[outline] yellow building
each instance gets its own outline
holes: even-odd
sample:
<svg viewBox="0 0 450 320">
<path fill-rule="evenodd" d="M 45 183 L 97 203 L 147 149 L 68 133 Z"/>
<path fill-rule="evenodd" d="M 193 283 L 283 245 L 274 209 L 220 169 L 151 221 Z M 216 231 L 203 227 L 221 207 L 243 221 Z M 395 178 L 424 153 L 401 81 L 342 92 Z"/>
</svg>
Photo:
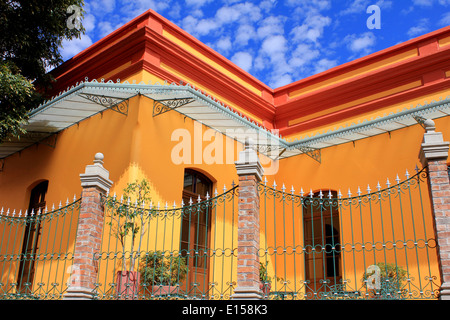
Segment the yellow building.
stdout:
<svg viewBox="0 0 450 320">
<path fill-rule="evenodd" d="M 450 272 L 445 255 L 449 226 L 437 210 L 450 211 L 450 197 L 444 141 L 450 140 L 450 28 L 448 27 L 274 90 L 259 81 L 150 9 L 52 71 L 57 81 L 54 97 L 32 112 L 26 135 L 0 144 L 0 295 L 4 299 L 59 299 L 67 294 L 83 263 L 96 281 L 77 287 L 89 288 L 96 299 L 152 299 L 160 297 L 226 299 L 243 290 L 243 283 L 261 271 L 261 295 L 268 299 L 433 299 L 446 296 Z M 103 172 L 102 226 L 89 233 L 101 240 L 91 255 L 76 257 L 90 241 L 82 232 L 91 193 L 79 180 L 86 167 Z M 247 182 L 235 167 L 246 140 L 253 143 L 244 150 L 257 152 L 264 174 L 254 187 L 260 197 L 242 191 Z M 245 264 L 241 214 L 255 203 L 259 214 L 253 236 L 258 239 L 251 266 Z M 144 181 L 149 190 L 145 203 L 133 192 L 123 193 L 130 183 Z M 427 146 L 438 146 L 438 156 L 427 157 Z"/>
</svg>

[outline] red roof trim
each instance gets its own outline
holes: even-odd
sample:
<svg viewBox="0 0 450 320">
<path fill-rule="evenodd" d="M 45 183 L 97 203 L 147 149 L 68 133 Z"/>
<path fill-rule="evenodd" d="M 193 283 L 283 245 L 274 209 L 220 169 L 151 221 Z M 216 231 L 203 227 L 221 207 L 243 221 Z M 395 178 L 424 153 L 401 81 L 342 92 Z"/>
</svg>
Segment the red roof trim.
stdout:
<svg viewBox="0 0 450 320">
<path fill-rule="evenodd" d="M 211 95 L 218 95 L 260 119 L 266 127 L 280 129 L 282 136 L 328 124 L 372 110 L 372 105 L 380 107 L 393 99 L 399 102 L 418 93 L 448 86 L 448 81 L 444 81 L 446 71 L 450 70 L 450 46 L 439 47 L 438 41 L 450 36 L 450 26 L 359 59 L 347 63 L 310 77 L 276 89 L 272 89 L 241 69 L 151 9 L 139 16 L 75 56 L 56 69 L 52 73 L 58 81 L 53 95 L 86 78 L 97 79 L 127 63 L 130 65 L 105 79 L 114 81 L 118 78 L 125 78 L 142 70 L 146 70 L 159 77 L 170 82 L 186 81 L 173 74 L 161 67 L 162 63 L 187 76 L 204 88 Z M 408 90 L 398 94 L 328 114 L 297 125 L 287 126 L 288 121 L 321 111 L 325 112 L 332 107 L 363 98 L 390 88 L 394 88 L 421 78 L 426 86 Z M 312 91 L 297 97 L 289 98 L 289 93 L 311 86 L 389 58 L 416 48 L 420 55 L 416 57 L 412 57 Z M 259 96 L 241 84 L 187 51 L 163 35 L 163 29 L 168 32 L 263 93 Z M 439 85 L 428 85 L 436 82 Z"/>
</svg>

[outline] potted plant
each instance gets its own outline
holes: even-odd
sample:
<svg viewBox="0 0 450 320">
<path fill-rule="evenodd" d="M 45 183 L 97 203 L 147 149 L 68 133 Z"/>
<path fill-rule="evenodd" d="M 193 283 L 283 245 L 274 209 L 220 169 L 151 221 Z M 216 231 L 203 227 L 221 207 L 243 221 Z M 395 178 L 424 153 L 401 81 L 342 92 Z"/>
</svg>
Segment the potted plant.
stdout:
<svg viewBox="0 0 450 320">
<path fill-rule="evenodd" d="M 113 234 L 117 237 L 121 244 L 123 249 L 122 262 L 121 270 L 117 271 L 116 276 L 116 292 L 121 298 L 132 299 L 136 297 L 139 291 L 140 274 L 135 269 L 136 260 L 140 254 L 142 240 L 147 230 L 147 224 L 146 222 L 150 215 L 145 208 L 145 203 L 151 203 L 150 190 L 150 186 L 147 180 L 143 179 L 142 181 L 136 181 L 128 184 L 123 190 L 123 195 L 121 200 L 117 200 L 115 195 L 113 196 L 108 195 L 105 199 L 105 206 L 110 214 L 110 219 L 107 223 L 111 228 Z M 131 253 L 128 262 L 125 256 L 125 252 L 128 248 Z M 137 239 L 137 244 L 136 251 L 134 251 Z"/>
<path fill-rule="evenodd" d="M 259 274 L 260 280 L 260 289 L 265 297 L 267 297 L 268 296 L 271 289 L 271 284 L 272 278 L 269 276 L 268 275 L 267 268 L 268 262 L 267 260 L 265 264 L 264 264 L 260 262 Z"/>
<path fill-rule="evenodd" d="M 378 263 L 375 265 L 369 266 L 363 276 L 362 282 L 366 283 L 368 293 L 370 298 L 393 299 L 399 299 L 404 291 L 403 286 L 408 274 L 402 267 L 392 263 Z"/>
<path fill-rule="evenodd" d="M 139 269 L 140 275 L 141 283 L 149 287 L 149 291 L 151 291 L 154 296 L 160 296 L 171 295 L 179 293 L 179 284 L 186 278 L 187 270 L 186 259 L 180 256 L 180 255 L 166 254 L 160 251 L 151 251 L 146 253 L 145 257 L 141 261 Z"/>
</svg>

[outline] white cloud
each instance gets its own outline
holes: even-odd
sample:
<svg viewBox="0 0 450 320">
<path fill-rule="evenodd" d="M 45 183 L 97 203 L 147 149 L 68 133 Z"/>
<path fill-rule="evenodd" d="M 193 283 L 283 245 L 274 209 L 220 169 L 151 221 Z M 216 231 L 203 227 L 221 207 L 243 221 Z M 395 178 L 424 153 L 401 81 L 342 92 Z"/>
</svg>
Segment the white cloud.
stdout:
<svg viewBox="0 0 450 320">
<path fill-rule="evenodd" d="M 230 37 L 226 36 L 228 37 L 223 37 L 218 40 L 215 46 L 221 52 L 226 53 L 232 48 L 232 44 L 230 38 Z"/>
<path fill-rule="evenodd" d="M 171 18 L 175 19 L 179 19 L 181 16 L 181 12 L 182 8 L 180 4 L 178 3 L 174 3 L 176 4 L 172 5 L 170 11 L 168 13 Z"/>
<path fill-rule="evenodd" d="M 421 19 L 420 19 L 417 25 L 412 27 L 407 31 L 407 35 L 410 37 L 414 37 L 425 33 L 428 31 L 428 27 L 429 21 L 427 18 L 423 18 Z"/>
<path fill-rule="evenodd" d="M 98 23 L 98 28 L 99 34 L 101 38 L 104 37 L 114 31 L 115 29 L 111 24 L 111 22 L 107 21 L 102 21 Z"/>
<path fill-rule="evenodd" d="M 415 5 L 422 6 L 432 6 L 434 1 L 435 0 L 413 0 L 413 4 Z"/>
<path fill-rule="evenodd" d="M 242 46 L 247 46 L 250 39 L 251 39 L 255 38 L 256 34 L 255 29 L 253 26 L 254 25 L 246 24 L 245 25 L 241 25 L 237 28 L 236 33 L 235 40 L 234 38 L 235 43 L 236 43 Z"/>
<path fill-rule="evenodd" d="M 236 53 L 232 56 L 231 61 L 241 68 L 247 72 L 249 72 L 252 67 L 253 61 L 253 59 L 252 55 L 247 52 L 243 52 L 241 51 Z"/>
<path fill-rule="evenodd" d="M 95 17 L 94 15 L 90 14 L 85 14 L 82 21 L 82 24 L 86 31 L 86 33 L 90 33 L 90 32 L 94 31 L 96 18 Z"/>
<path fill-rule="evenodd" d="M 201 35 L 205 35 L 209 33 L 210 33 L 211 30 L 214 30 L 218 28 L 218 27 L 217 23 L 213 20 L 209 19 L 201 19 L 203 20 L 199 20 L 198 23 L 195 28 L 196 32 L 200 34 Z"/>
<path fill-rule="evenodd" d="M 293 82 L 293 80 L 292 76 L 286 73 L 277 76 L 272 79 L 269 83 L 272 88 L 276 88 L 289 84 Z"/>
<path fill-rule="evenodd" d="M 311 45 L 310 45 L 302 43 L 296 47 L 292 53 L 292 57 L 289 61 L 289 63 L 292 67 L 297 68 L 302 68 L 308 65 L 312 60 L 316 58 L 320 55 L 320 51 L 311 47 Z"/>
<path fill-rule="evenodd" d="M 263 41 L 261 48 L 262 51 L 269 56 L 271 56 L 275 54 L 281 53 L 286 51 L 286 44 L 287 40 L 281 35 L 275 35 L 269 37 Z"/>
<path fill-rule="evenodd" d="M 330 60 L 326 58 L 322 58 L 314 64 L 314 73 L 316 74 L 322 72 L 331 68 L 337 65 L 337 61 L 335 60 Z"/>
<path fill-rule="evenodd" d="M 186 31 L 194 36 L 204 36 L 209 34 L 213 31 L 234 23 L 238 23 L 238 25 L 253 23 L 259 20 L 262 16 L 258 7 L 251 3 L 246 2 L 244 3 L 239 3 L 232 6 L 224 6 L 218 9 L 213 17 L 204 19 L 199 19 L 192 14 L 184 18 L 181 23 L 181 27 Z"/>
<path fill-rule="evenodd" d="M 182 20 L 182 28 L 186 31 L 194 36 L 200 36 L 205 35 L 214 30 L 218 28 L 218 25 L 214 20 L 210 19 L 200 19 L 200 20 L 190 15 L 189 15 Z"/>
<path fill-rule="evenodd" d="M 263 39 L 269 36 L 275 35 L 278 34 L 284 34 L 284 22 L 285 18 L 277 16 L 270 16 L 261 21 L 260 25 L 257 29 L 257 34 L 259 38 Z"/>
<path fill-rule="evenodd" d="M 155 10 L 157 12 L 161 12 L 171 7 L 171 0 L 160 1 L 154 0 L 121 0 L 121 6 L 120 10 L 126 21 L 128 21 L 134 18 L 148 10 L 151 9 Z M 95 2 L 94 0 L 90 2 Z"/>
<path fill-rule="evenodd" d="M 353 53 L 357 53 L 368 54 L 370 51 L 372 46 L 374 46 L 376 42 L 376 38 L 372 32 L 367 32 L 360 35 L 359 36 L 355 34 L 349 35 L 344 38 L 344 42 L 348 43 L 347 44 L 348 49 L 352 51 Z"/>
<path fill-rule="evenodd" d="M 311 41 L 312 42 L 317 43 L 318 38 L 320 38 L 323 34 L 325 27 L 331 25 L 331 18 L 323 16 L 319 14 L 317 14 L 305 19 L 303 24 L 292 29 L 291 33 L 293 36 L 293 41 L 298 42 L 305 40 Z"/>
<path fill-rule="evenodd" d="M 261 16 L 260 8 L 249 2 L 239 3 L 235 5 L 231 6 L 225 6 L 218 9 L 215 15 L 215 17 L 218 21 L 219 24 L 223 24 L 235 22 L 239 21 L 240 23 L 250 21 L 255 22 L 261 19 L 262 15 Z"/>
<path fill-rule="evenodd" d="M 341 15 L 354 14 L 366 14 L 366 12 L 367 8 L 371 5 L 376 5 L 382 9 L 387 9 L 392 7 L 392 1 L 386 0 L 379 0 L 374 3 L 374 1 L 370 0 L 353 0 L 353 2 L 349 4 L 347 8 L 338 13 Z"/>
<path fill-rule="evenodd" d="M 186 5 L 189 6 L 201 7 L 207 3 L 209 3 L 213 1 L 211 0 L 186 0 Z"/>
<path fill-rule="evenodd" d="M 292 74 L 294 70 L 287 60 L 286 56 L 288 49 L 287 43 L 288 43 L 287 39 L 282 35 L 272 35 L 264 39 L 261 46 L 258 59 L 255 63 L 255 68 L 265 68 L 266 76 L 269 80 L 268 85 L 275 88 L 286 84 L 292 82 Z M 267 66 L 271 66 L 268 69 Z"/>
<path fill-rule="evenodd" d="M 267 12 L 268 13 L 277 5 L 277 1 L 273 0 L 264 0 L 266 1 L 261 1 L 258 3 L 258 7 L 263 11 Z"/>
<path fill-rule="evenodd" d="M 69 59 L 83 50 L 92 45 L 92 41 L 90 37 L 86 34 L 84 34 L 79 38 L 68 41 L 69 40 L 63 40 L 62 45 L 61 51 L 60 51 L 63 58 L 65 60 Z"/>
<path fill-rule="evenodd" d="M 328 0 L 287 0 L 286 3 L 289 6 L 300 8 L 303 10 L 308 9 L 313 9 L 321 11 L 322 10 L 329 9 L 332 3 Z"/>
<path fill-rule="evenodd" d="M 435 1 L 436 0 L 413 0 L 413 5 L 419 6 L 422 7 L 430 7 L 434 5 Z M 437 2 L 439 5 L 443 5 L 445 6 L 450 5 L 450 0 L 437 0 Z"/>
<path fill-rule="evenodd" d="M 98 15 L 104 15 L 104 14 L 113 12 L 116 7 L 116 1 L 114 0 L 100 0 L 96 1 L 90 1 L 89 4 L 90 5 L 89 10 L 91 13 L 95 13 Z"/>
<path fill-rule="evenodd" d="M 446 12 L 448 13 L 445 13 L 439 21 L 438 24 L 441 26 L 446 26 L 450 25 L 450 12 Z"/>
</svg>

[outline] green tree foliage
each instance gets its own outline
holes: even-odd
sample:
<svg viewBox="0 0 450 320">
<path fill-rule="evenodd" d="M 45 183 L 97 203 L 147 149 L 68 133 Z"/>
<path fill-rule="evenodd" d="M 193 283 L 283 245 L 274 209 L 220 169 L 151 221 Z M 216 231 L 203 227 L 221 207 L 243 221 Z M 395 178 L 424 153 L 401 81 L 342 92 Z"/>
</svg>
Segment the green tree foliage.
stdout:
<svg viewBox="0 0 450 320">
<path fill-rule="evenodd" d="M 17 136 L 25 133 L 21 125 L 27 122 L 27 112 L 38 106 L 45 97 L 45 90 L 50 87 L 54 79 L 45 71 L 50 67 L 58 65 L 63 62 L 60 50 L 63 39 L 69 40 L 80 37 L 84 30 L 81 24 L 74 24 L 73 19 L 81 20 L 83 12 L 82 8 L 84 4 L 83 0 L 7 0 L 0 2 L 0 52 L 1 56 L 0 65 L 0 143 L 12 135 Z"/>
</svg>

